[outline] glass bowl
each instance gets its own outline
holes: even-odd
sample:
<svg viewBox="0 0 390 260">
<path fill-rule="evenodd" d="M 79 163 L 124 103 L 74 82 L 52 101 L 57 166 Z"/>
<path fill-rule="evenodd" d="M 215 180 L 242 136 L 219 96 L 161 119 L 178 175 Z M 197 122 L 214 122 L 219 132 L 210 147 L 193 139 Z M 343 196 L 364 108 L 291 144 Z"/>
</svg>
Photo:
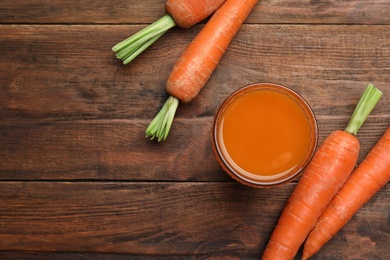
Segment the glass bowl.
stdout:
<svg viewBox="0 0 390 260">
<path fill-rule="evenodd" d="M 318 139 L 318 128 L 315 116 L 310 106 L 298 93 L 287 87 L 272 83 L 256 83 L 241 88 L 232 93 L 220 106 L 213 120 L 212 135 L 212 146 L 219 164 L 232 178 L 245 185 L 257 188 L 264 188 L 277 186 L 289 182 L 298 177 L 311 160 L 317 147 Z"/>
</svg>

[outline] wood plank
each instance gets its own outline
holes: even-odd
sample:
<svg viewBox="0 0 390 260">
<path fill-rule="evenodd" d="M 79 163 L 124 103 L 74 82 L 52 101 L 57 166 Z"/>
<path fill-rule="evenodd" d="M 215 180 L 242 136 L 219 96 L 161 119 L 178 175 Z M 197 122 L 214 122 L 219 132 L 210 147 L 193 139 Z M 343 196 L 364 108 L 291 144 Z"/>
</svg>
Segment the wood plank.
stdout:
<svg viewBox="0 0 390 260">
<path fill-rule="evenodd" d="M 59 260 L 66 260 L 70 259 L 77 260 L 92 260 L 90 259 L 99 260 L 121 260 L 138 259 L 142 260 L 152 258 L 149 256 L 133 255 L 119 254 L 97 253 L 81 253 L 51 252 L 17 251 L 0 251 L 0 258 L 3 260 L 16 260 L 14 259 L 23 260 L 50 260 L 54 259 Z M 187 257 L 174 257 L 170 256 L 170 257 L 159 256 L 159 259 L 170 259 L 174 260 L 181 259 L 190 259 Z"/>
<path fill-rule="evenodd" d="M 236 183 L 94 183 L 82 182 L 78 183 L 62 182 L 0 182 L 1 217 L 0 234 L 0 250 L 9 251 L 30 251 L 94 253 L 127 254 L 132 255 L 178 257 L 203 258 L 210 257 L 255 258 L 261 255 L 283 206 L 295 185 L 289 184 L 275 189 L 252 189 Z M 390 186 L 388 185 L 358 212 L 348 225 L 332 239 L 314 259 L 346 259 L 350 257 L 357 259 L 388 259 L 390 254 L 386 246 L 390 238 L 389 212 L 385 210 L 390 202 Z"/>
<path fill-rule="evenodd" d="M 17 1 L 4 1 L 0 2 L 0 23 L 14 23 L 18 24 L 22 23 L 37 24 L 58 24 L 65 23 L 70 24 L 74 23 L 81 24 L 90 24 L 101 23 L 105 24 L 116 23 L 128 23 L 139 24 L 143 23 L 148 24 L 153 22 L 163 16 L 166 13 L 164 7 L 166 0 L 146 0 L 148 1 L 136 0 L 127 1 L 119 0 L 106 1 L 100 0 L 85 0 L 81 1 L 73 0 L 68 1 L 54 0 L 50 1 L 34 0 L 21 0 Z"/>
<path fill-rule="evenodd" d="M 105 180 L 109 179 L 130 180 L 231 180 L 221 172 L 213 154 L 209 137 L 211 120 L 208 118 L 204 120 L 177 122 L 177 130 L 172 132 L 172 141 L 159 144 L 147 140 L 144 134 L 148 121 L 143 120 L 115 121 L 59 122 L 52 124 L 32 125 L 1 127 L 0 150 L 0 179 L 50 179 L 54 180 L 63 179 L 86 179 Z M 178 133 L 182 128 L 183 132 Z"/>
<path fill-rule="evenodd" d="M 344 128 L 362 91 L 368 83 L 373 83 L 386 93 L 358 135 L 361 142 L 360 162 L 390 124 L 390 85 L 390 2 L 386 0 L 315 1 L 269 0 L 260 1 L 239 32 L 206 87 L 191 104 L 180 106 L 170 136 L 166 142 L 158 144 L 143 137 L 145 128 L 167 97 L 164 88 L 165 80 L 173 64 L 181 52 L 201 28 L 202 24 L 187 30 L 174 28 L 130 65 L 122 66 L 110 49 L 114 44 L 164 15 L 164 0 L 100 1 L 19 0 L 0 2 L 0 259 L 194 259 L 258 259 L 265 247 L 276 221 L 296 182 L 272 189 L 253 189 L 235 182 L 223 172 L 214 158 L 210 142 L 210 132 L 213 116 L 219 104 L 238 87 L 258 81 L 271 81 L 287 85 L 298 91 L 311 104 L 318 118 L 321 143 L 332 130 Z M 387 247 L 390 236 L 390 184 L 386 185 L 313 259 L 390 259 L 390 253 Z"/>
<path fill-rule="evenodd" d="M 52 26 L 2 25 L 0 29 L 0 75 L 0 117 L 1 121 L 45 120 L 116 119 L 152 118 L 163 103 L 167 96 L 164 90 L 164 83 L 172 66 L 181 52 L 200 28 L 184 31 L 174 30 L 130 65 L 124 67 L 115 57 L 111 50 L 112 45 L 124 37 L 127 30 L 127 26 Z M 246 25 L 239 32 L 203 91 L 191 104 L 181 106 L 176 116 L 186 118 L 212 116 L 224 98 L 239 87 L 255 82 L 274 82 L 286 85 L 298 91 L 310 104 L 317 115 L 349 116 L 367 83 L 373 83 L 385 92 L 389 90 L 388 80 L 390 75 L 390 26 L 280 25 Z M 390 112 L 390 96 L 385 94 L 377 108 L 379 114 L 387 116 Z M 135 25 L 132 30 L 141 28 Z"/>
<path fill-rule="evenodd" d="M 162 143 L 152 142 L 145 138 L 144 133 L 149 121 L 145 120 L 118 120 L 64 121 L 36 124 L 0 125 L 0 180 L 128 180 L 185 181 L 233 181 L 222 170 L 218 164 L 212 151 L 210 138 L 212 122 L 212 116 L 198 119 L 175 119 L 170 135 L 166 141 Z M 370 117 L 357 136 L 362 144 L 359 158 L 359 163 L 374 145 L 389 125 L 390 115 L 383 117 Z M 337 129 L 345 129 L 349 118 L 325 117 L 319 117 L 320 144 L 329 133 Z"/>
<path fill-rule="evenodd" d="M 50 1 L 34 0 L 20 0 L 18 1 L 4 1 L 0 2 L 0 23 L 17 23 L 44 24 L 53 23 L 58 24 L 62 23 L 93 24 L 113 24 L 117 23 L 138 24 L 140 23 L 149 24 L 160 18 L 164 13 L 164 5 L 167 0 L 150 0 L 144 1 L 138 0 L 126 1 L 122 0 L 104 1 L 98 1 L 88 0 L 80 1 L 74 0 L 66 1 L 54 0 Z M 368 1 L 360 0 L 338 1 L 276 0 L 265 0 L 259 2 L 247 19 L 247 23 L 300 23 L 321 24 L 325 23 L 332 24 L 390 24 L 390 3 L 386 0 L 374 0 Z"/>
</svg>

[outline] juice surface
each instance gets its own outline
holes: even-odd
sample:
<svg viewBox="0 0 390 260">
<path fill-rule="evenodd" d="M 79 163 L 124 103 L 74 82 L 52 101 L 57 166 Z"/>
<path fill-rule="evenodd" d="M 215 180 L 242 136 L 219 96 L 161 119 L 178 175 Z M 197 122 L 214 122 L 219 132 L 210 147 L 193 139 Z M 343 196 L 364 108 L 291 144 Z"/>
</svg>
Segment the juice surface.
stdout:
<svg viewBox="0 0 390 260">
<path fill-rule="evenodd" d="M 267 89 L 261 90 L 260 89 L 247 92 L 238 97 L 231 103 L 227 107 L 221 120 L 222 123 L 221 128 L 224 146 L 229 156 L 235 165 L 250 174 L 261 176 L 285 175 L 297 168 L 304 160 L 310 145 L 310 127 L 308 119 L 305 115 L 303 108 L 294 100 L 279 91 Z"/>
</svg>

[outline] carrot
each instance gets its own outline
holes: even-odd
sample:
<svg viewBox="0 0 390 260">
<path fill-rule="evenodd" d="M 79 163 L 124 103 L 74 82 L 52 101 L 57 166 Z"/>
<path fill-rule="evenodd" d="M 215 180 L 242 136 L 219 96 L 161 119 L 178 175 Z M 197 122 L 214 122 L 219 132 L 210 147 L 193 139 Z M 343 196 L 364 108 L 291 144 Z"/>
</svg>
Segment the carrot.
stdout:
<svg viewBox="0 0 390 260">
<path fill-rule="evenodd" d="M 384 185 L 390 181 L 390 126 L 381 138 L 376 144 L 363 161 L 354 171 L 344 185 L 332 200 L 318 220 L 314 228 L 309 234 L 305 242 L 302 259 L 306 260 L 319 251 L 322 246 L 327 242 L 352 218 L 354 214 L 380 190 Z"/>
<path fill-rule="evenodd" d="M 189 28 L 194 25 L 201 21 L 217 10 L 226 0 L 199 0 L 195 1 L 187 0 L 168 0 L 165 6 L 165 9 L 168 14 L 170 14 L 177 25 L 182 28 Z"/>
<path fill-rule="evenodd" d="M 214 14 L 194 39 L 187 47 L 175 64 L 170 74 L 166 84 L 166 89 L 170 96 L 161 110 L 146 130 L 146 136 L 152 139 L 157 137 L 158 141 L 165 140 L 169 132 L 179 101 L 186 103 L 190 102 L 196 96 L 206 83 L 215 69 L 227 48 L 244 21 L 259 0 L 227 0 Z"/>
<path fill-rule="evenodd" d="M 325 139 L 316 152 L 312 160 L 303 173 L 298 183 L 286 204 L 264 252 L 262 259 L 282 260 L 293 259 L 300 247 L 315 224 L 318 218 L 354 169 L 358 157 L 360 146 L 359 142 L 355 135 L 378 101 L 382 93 L 372 85 L 368 85 L 355 110 L 347 127 L 344 131 L 338 130 L 334 131 Z"/>
<path fill-rule="evenodd" d="M 167 0 L 165 7 L 166 14 L 157 21 L 135 34 L 121 42 L 115 45 L 112 49 L 116 54 L 116 58 L 123 60 L 123 64 L 127 64 L 137 57 L 141 53 L 156 41 L 170 29 L 176 25 L 182 28 L 188 28 L 198 23 L 210 15 L 222 5 L 226 0 L 198 0 L 194 1 L 188 0 Z"/>
</svg>

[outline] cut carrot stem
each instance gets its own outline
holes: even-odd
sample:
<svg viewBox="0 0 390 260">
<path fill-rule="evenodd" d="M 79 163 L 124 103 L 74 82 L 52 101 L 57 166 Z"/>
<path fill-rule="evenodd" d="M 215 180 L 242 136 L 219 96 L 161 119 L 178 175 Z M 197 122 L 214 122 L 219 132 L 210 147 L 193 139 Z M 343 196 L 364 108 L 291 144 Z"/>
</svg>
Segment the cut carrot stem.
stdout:
<svg viewBox="0 0 390 260">
<path fill-rule="evenodd" d="M 170 29 L 176 25 L 174 21 L 170 15 L 166 14 L 161 18 L 157 21 L 135 34 L 119 43 L 115 45 L 112 49 L 116 54 L 116 58 L 123 60 L 123 64 L 127 64 L 135 58 L 147 48 L 156 41 Z"/>
<path fill-rule="evenodd" d="M 367 202 L 385 185 L 390 181 L 390 126 L 355 171 L 351 175 L 344 185 L 330 203 L 322 214 L 305 242 L 303 252 L 303 260 L 307 259 L 319 251 L 323 245 L 329 241 L 355 214 L 363 205 Z"/>
<path fill-rule="evenodd" d="M 355 135 L 364 121 L 377 103 L 381 94 L 379 90 L 369 85 L 362 96 L 356 108 L 347 131 L 338 130 L 331 133 L 318 148 L 312 160 L 304 171 L 298 183 L 288 201 L 271 236 L 262 258 L 267 260 L 282 259 L 286 260 L 293 259 L 302 244 L 315 225 L 317 220 L 330 202 L 346 181 L 356 165 L 360 148 L 360 144 Z"/>
<path fill-rule="evenodd" d="M 165 103 L 157 115 L 153 120 L 148 127 L 146 131 L 146 137 L 151 139 L 152 141 L 156 136 L 158 140 L 159 141 L 164 141 L 167 137 L 171 127 L 173 119 L 175 115 L 177 108 L 179 104 L 179 100 L 176 98 L 172 96 L 170 96 Z"/>
<path fill-rule="evenodd" d="M 116 53 L 116 57 L 122 60 L 124 64 L 128 64 L 162 36 L 170 29 L 176 25 L 182 28 L 189 28 L 207 17 L 220 7 L 225 0 L 199 0 L 195 1 L 191 0 L 167 0 L 165 6 L 166 14 L 157 21 L 138 32 L 130 37 L 115 45 L 112 49 Z"/>
<path fill-rule="evenodd" d="M 352 134 L 356 135 L 358 131 L 364 122 L 375 106 L 381 97 L 383 93 L 379 90 L 375 88 L 373 84 L 369 84 L 357 105 L 345 131 L 346 131 Z"/>
</svg>

